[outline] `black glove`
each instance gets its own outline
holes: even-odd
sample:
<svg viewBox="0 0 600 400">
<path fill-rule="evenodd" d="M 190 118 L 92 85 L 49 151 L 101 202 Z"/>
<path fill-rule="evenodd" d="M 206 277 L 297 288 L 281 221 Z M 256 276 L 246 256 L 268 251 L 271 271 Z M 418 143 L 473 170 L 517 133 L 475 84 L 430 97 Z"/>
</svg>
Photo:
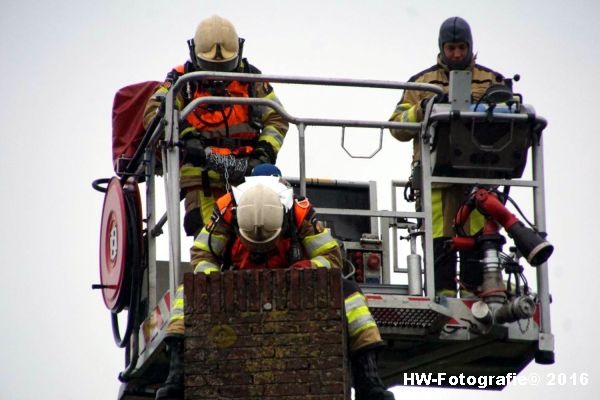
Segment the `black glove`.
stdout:
<svg viewBox="0 0 600 400">
<path fill-rule="evenodd" d="M 263 141 L 258 141 L 254 149 L 250 155 L 250 158 L 256 159 L 260 161 L 259 163 L 275 164 L 276 159 L 276 155 L 275 151 L 272 146 L 272 145 L 267 142 Z"/>
<path fill-rule="evenodd" d="M 184 145 L 184 154 L 183 159 L 184 163 L 188 163 L 193 165 L 197 167 L 204 167 L 206 164 L 206 150 L 202 144 L 201 140 L 196 138 L 185 140 Z"/>
<path fill-rule="evenodd" d="M 427 97 L 421 100 L 420 102 L 420 106 L 423 111 L 425 110 L 428 102 L 433 98 L 434 103 L 447 103 L 449 102 L 449 98 L 447 93 L 443 93 L 441 94 L 437 94 L 433 96 Z"/>
<path fill-rule="evenodd" d="M 252 158 L 252 156 L 250 156 L 249 158 L 248 156 L 248 161 L 245 174 L 247 176 L 251 175 L 253 170 L 257 165 L 265 163 L 257 158 Z"/>
<path fill-rule="evenodd" d="M 232 160 L 227 166 L 227 170 L 229 178 L 229 183 L 236 185 L 240 183 L 244 180 L 245 176 L 249 175 L 249 173 L 253 167 L 250 167 L 250 161 L 249 157 L 242 157 L 240 158 L 232 158 Z"/>
</svg>

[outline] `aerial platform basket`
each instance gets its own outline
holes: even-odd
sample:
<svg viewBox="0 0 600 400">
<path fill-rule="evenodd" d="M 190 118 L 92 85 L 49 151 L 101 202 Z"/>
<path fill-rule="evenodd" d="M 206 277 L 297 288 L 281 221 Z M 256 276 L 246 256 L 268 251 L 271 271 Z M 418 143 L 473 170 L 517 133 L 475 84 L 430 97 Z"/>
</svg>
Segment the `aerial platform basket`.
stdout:
<svg viewBox="0 0 600 400">
<path fill-rule="evenodd" d="M 277 103 L 266 99 L 215 97 L 197 99 L 181 111 L 175 107 L 175 94 L 191 81 L 236 79 L 242 81 L 403 90 L 422 90 L 441 95 L 441 89 L 433 85 L 379 81 L 271 76 L 267 75 L 197 72 L 183 75 L 167 94 L 160 116 L 142 138 L 132 136 L 139 145 L 135 151 L 126 142 L 125 151 L 114 152 L 115 162 L 121 157 L 127 165 L 117 170 L 118 178 L 113 178 L 111 192 L 126 200 L 124 208 L 117 200 L 105 213 L 117 215 L 117 225 L 108 218 L 103 222 L 102 249 L 106 257 L 125 256 L 117 275 L 107 268 L 100 286 L 105 295 L 112 295 L 116 285 L 120 292 L 119 301 L 106 303 L 112 314 L 126 309 L 130 316 L 125 334 L 116 342 L 126 348 L 126 368 L 120 375 L 123 385 L 119 400 L 130 400 L 150 397 L 166 375 L 165 330 L 177 286 L 189 265 L 181 260 L 179 125 L 196 106 L 209 103 L 226 105 L 242 104 L 272 108 L 298 129 L 299 153 L 299 179 L 293 183 L 300 196 L 308 193 L 319 214 L 338 234 L 354 273 L 347 276 L 356 279 L 363 289 L 386 344 L 380 359 L 380 371 L 385 382 L 391 385 L 415 384 L 404 380 L 405 372 L 466 373 L 474 375 L 519 373 L 532 359 L 545 364 L 553 359 L 554 344 L 550 325 L 549 290 L 546 264 L 537 267 L 535 310 L 532 317 L 501 324 L 488 324 L 475 317 L 473 300 L 435 296 L 431 220 L 431 208 L 427 206 L 432 183 L 452 183 L 520 186 L 534 188 L 535 223 L 541 232 L 545 230 L 543 167 L 541 132 L 546 122 L 525 105 L 516 113 L 483 112 L 432 104 L 423 123 L 305 118 L 292 116 Z M 306 181 L 305 128 L 314 126 L 368 128 L 378 130 L 402 128 L 416 131 L 422 150 L 422 194 L 424 209 L 418 212 L 396 211 L 380 210 L 377 204 L 377 188 L 373 182 Z M 391 248 L 397 249 L 398 236 L 389 234 L 392 228 L 406 229 L 411 239 L 411 263 L 408 269 L 391 264 L 399 258 L 392 255 Z M 166 212 L 162 216 L 157 211 L 155 174 L 159 162 L 165 185 Z M 168 230 L 169 260 L 157 261 L 157 240 L 166 226 Z M 131 260 L 128 244 L 110 240 L 112 231 L 130 241 L 141 242 L 141 248 Z M 520 180 L 530 150 L 534 178 L 530 181 Z M 132 182 L 143 183 L 146 195 L 140 212 L 137 187 L 130 193 Z M 391 282 L 394 272 L 408 277 L 408 285 Z M 359 197 L 361 201 L 348 204 L 344 201 Z M 416 245 L 416 238 L 422 238 L 422 247 Z M 132 292 L 137 299 L 127 300 Z M 363 272 L 359 281 L 356 270 Z M 450 157 L 440 155 L 448 150 Z"/>
</svg>

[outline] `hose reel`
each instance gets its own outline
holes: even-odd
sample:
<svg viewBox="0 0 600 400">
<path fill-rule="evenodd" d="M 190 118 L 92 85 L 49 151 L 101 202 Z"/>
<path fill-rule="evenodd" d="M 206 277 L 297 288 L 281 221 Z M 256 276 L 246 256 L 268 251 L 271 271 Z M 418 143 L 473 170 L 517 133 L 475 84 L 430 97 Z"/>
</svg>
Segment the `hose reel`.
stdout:
<svg viewBox="0 0 600 400">
<path fill-rule="evenodd" d="M 141 199 L 137 183 L 130 179 L 123 184 L 119 178 L 114 177 L 95 181 L 93 185 L 95 189 L 105 193 L 101 223 L 99 256 L 100 278 L 101 283 L 92 287 L 101 290 L 105 305 L 111 312 L 111 317 L 115 342 L 119 347 L 123 347 L 127 344 L 134 326 L 134 321 L 138 312 L 143 258 L 142 219 Z M 123 335 L 119 331 L 117 314 L 124 310 L 128 309 L 127 326 Z M 107 184 L 106 189 L 99 185 Z"/>
</svg>

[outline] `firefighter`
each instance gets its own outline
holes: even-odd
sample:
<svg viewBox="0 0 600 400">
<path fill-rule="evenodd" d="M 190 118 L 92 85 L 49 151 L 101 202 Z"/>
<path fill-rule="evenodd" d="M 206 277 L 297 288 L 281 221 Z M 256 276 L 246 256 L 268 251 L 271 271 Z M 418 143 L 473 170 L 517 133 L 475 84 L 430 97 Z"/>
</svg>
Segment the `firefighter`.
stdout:
<svg viewBox="0 0 600 400">
<path fill-rule="evenodd" d="M 471 90 L 473 102 L 479 101 L 489 86 L 504 83 L 503 75 L 476 63 L 476 56 L 473 52 L 473 42 L 469 24 L 461 17 L 450 17 L 441 24 L 438 41 L 439 51 L 436 64 L 422 71 L 410 78 L 409 82 L 433 84 L 443 87 L 446 96 L 437 96 L 436 100 L 446 102 L 449 85 L 449 72 L 453 70 L 467 70 L 472 72 Z M 436 294 L 455 297 L 457 293 L 456 276 L 456 254 L 447 252 L 444 247 L 448 239 L 454 236 L 453 219 L 460 205 L 471 188 L 463 185 L 434 184 L 432 191 L 435 285 Z M 425 105 L 431 95 L 426 91 L 405 90 L 389 121 L 406 122 L 422 122 Z M 481 271 L 473 260 L 472 254 L 461 252 L 461 296 L 472 297 L 472 291 L 482 283 Z M 420 152 L 417 132 L 401 129 L 391 129 L 392 136 L 401 141 L 414 140 L 413 167 L 418 166 L 420 162 Z M 464 230 L 471 233 L 478 231 L 483 226 L 483 217 L 478 213 L 473 213 Z M 417 198 L 417 209 L 421 208 Z"/>
<path fill-rule="evenodd" d="M 316 218 L 316 214 L 307 198 L 294 198 L 292 189 L 275 176 L 257 176 L 247 178 L 245 183 L 233 188 L 233 192 L 218 199 L 210 222 L 201 230 L 191 249 L 191 263 L 195 267 L 194 272 L 208 274 L 226 269 L 254 269 L 291 267 L 299 269 L 310 268 L 342 268 L 342 254 L 338 243 Z M 375 353 L 383 344 L 377 325 L 368 308 L 367 301 L 356 283 L 343 279 L 344 304 L 348 329 L 353 379 L 357 400 L 394 400 L 393 394 L 386 389 L 378 374 Z M 183 288 L 180 286 L 167 331 L 168 342 L 171 349 L 171 369 L 165 385 L 156 394 L 182 393 L 183 379 Z"/>
<path fill-rule="evenodd" d="M 259 163 L 274 163 L 288 129 L 288 123 L 271 108 L 261 106 L 204 104 L 197 107 L 180 126 L 180 138 L 183 144 L 180 186 L 185 197 L 184 229 L 188 236 L 195 236 L 210 217 L 215 200 L 226 193 L 227 184 L 239 184 L 248 173 Z M 216 15 L 202 21 L 197 27 L 194 38 L 188 42 L 191 60 L 169 72 L 165 81 L 148 102 L 144 114 L 144 127 L 148 127 L 160 108 L 161 101 L 180 76 L 188 72 L 203 71 L 234 72 L 260 74 L 259 70 L 242 57 L 243 42 L 232 23 L 226 19 Z M 188 83 L 176 97 L 176 107 L 181 110 L 194 99 L 207 96 L 264 98 L 281 104 L 270 84 L 263 82 L 251 83 L 247 82 L 206 80 L 201 82 Z"/>
</svg>

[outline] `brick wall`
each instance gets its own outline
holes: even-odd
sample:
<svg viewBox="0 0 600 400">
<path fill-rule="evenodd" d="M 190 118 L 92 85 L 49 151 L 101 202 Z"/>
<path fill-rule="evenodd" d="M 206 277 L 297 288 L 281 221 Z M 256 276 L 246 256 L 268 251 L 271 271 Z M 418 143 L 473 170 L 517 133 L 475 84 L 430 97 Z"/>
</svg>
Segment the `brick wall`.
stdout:
<svg viewBox="0 0 600 400">
<path fill-rule="evenodd" d="M 343 321 L 341 279 L 339 271 L 315 270 L 261 270 L 214 273 L 209 276 L 186 274 L 184 279 L 186 299 L 185 306 L 185 399 L 326 400 L 344 400 L 350 398 L 346 335 Z"/>
</svg>

